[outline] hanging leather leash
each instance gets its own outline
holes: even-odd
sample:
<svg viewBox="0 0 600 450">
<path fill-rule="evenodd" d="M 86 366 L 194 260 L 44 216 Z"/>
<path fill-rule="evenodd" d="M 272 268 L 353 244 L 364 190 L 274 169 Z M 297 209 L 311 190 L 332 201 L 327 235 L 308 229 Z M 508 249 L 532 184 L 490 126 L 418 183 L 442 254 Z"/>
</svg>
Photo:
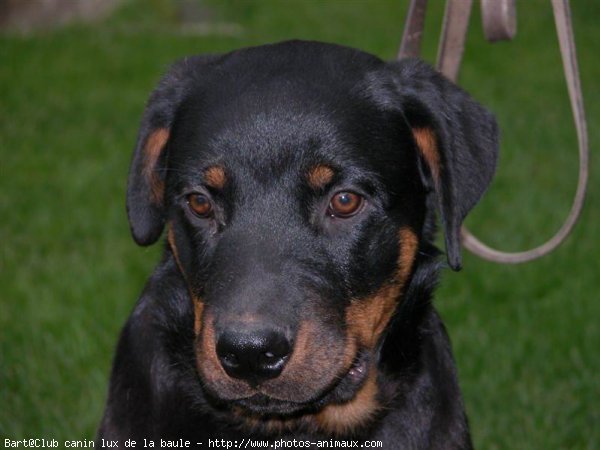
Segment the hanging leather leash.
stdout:
<svg viewBox="0 0 600 450">
<path fill-rule="evenodd" d="M 589 154 L 587 128 L 573 33 L 569 0 L 552 0 L 553 10 L 565 76 L 578 140 L 579 162 L 579 173 L 577 187 L 572 206 L 567 217 L 558 232 L 544 244 L 523 252 L 505 252 L 494 249 L 481 242 L 464 227 L 462 229 L 462 243 L 471 252 L 485 259 L 496 262 L 511 264 L 522 263 L 542 257 L 557 248 L 570 234 L 580 215 L 583 205 L 587 187 Z M 462 58 L 472 4 L 472 0 L 447 0 L 443 26 L 438 52 L 437 68 L 452 81 L 456 80 Z M 515 0 L 481 0 L 484 32 L 489 41 L 512 39 L 516 31 L 516 15 Z M 407 17 L 398 59 L 406 57 L 418 57 L 420 53 L 420 43 L 424 27 L 427 0 L 412 0 Z"/>
</svg>

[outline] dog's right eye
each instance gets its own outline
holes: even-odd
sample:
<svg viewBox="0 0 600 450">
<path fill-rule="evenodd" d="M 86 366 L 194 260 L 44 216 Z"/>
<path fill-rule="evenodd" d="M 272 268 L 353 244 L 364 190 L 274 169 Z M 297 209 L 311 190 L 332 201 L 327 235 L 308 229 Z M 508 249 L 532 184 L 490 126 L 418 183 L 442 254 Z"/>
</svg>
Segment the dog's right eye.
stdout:
<svg viewBox="0 0 600 450">
<path fill-rule="evenodd" d="M 332 197 L 328 208 L 328 212 L 330 215 L 342 218 L 348 218 L 358 213 L 363 205 L 364 201 L 363 197 L 353 192 L 345 191 L 337 193 Z"/>
<path fill-rule="evenodd" d="M 211 202 L 208 197 L 202 194 L 196 193 L 192 193 L 187 196 L 187 203 L 191 211 L 198 217 L 205 218 L 211 215 L 212 211 L 212 206 Z"/>
</svg>

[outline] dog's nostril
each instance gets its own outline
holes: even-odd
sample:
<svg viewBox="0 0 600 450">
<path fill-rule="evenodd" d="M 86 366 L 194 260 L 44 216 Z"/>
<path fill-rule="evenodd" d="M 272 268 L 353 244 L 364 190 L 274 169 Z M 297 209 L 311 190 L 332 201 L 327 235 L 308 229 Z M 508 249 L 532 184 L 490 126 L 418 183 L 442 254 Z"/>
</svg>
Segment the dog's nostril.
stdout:
<svg viewBox="0 0 600 450">
<path fill-rule="evenodd" d="M 255 384 L 276 377 L 280 374 L 291 351 L 291 345 L 284 335 L 272 330 L 261 330 L 257 331 L 229 331 L 222 334 L 218 341 L 216 350 L 222 366 L 226 373 L 231 377 L 243 379 Z"/>
<path fill-rule="evenodd" d="M 288 356 L 286 351 L 282 356 L 281 354 L 281 356 L 269 351 L 270 352 L 265 352 L 261 355 L 260 356 L 260 361 L 264 364 L 277 364 L 281 361 L 284 362 L 287 358 Z"/>
</svg>

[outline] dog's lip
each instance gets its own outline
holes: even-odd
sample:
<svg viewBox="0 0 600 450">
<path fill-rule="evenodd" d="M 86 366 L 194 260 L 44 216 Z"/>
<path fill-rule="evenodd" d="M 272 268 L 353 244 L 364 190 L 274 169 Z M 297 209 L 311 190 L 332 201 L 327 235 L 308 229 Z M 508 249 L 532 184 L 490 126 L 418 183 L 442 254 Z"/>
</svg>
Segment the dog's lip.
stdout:
<svg viewBox="0 0 600 450">
<path fill-rule="evenodd" d="M 342 375 L 337 380 L 330 388 L 316 395 L 313 399 L 303 402 L 297 402 L 290 400 L 277 398 L 277 397 L 260 391 L 260 387 L 254 394 L 234 400 L 234 404 L 252 413 L 263 415 L 290 415 L 302 411 L 317 409 L 324 406 L 330 402 L 336 403 L 336 390 L 341 384 L 351 388 L 356 392 L 364 382 L 368 376 L 369 372 L 370 354 L 367 352 L 361 352 L 356 355 L 350 368 Z"/>
<path fill-rule="evenodd" d="M 329 404 L 343 403 L 352 399 L 363 385 L 368 377 L 371 370 L 371 353 L 367 351 L 359 351 L 356 355 L 349 369 L 343 375 L 339 377 L 337 383 L 324 393 L 318 401 L 321 406 Z"/>
<path fill-rule="evenodd" d="M 359 385 L 365 380 L 368 374 L 369 370 L 369 356 L 366 352 L 364 353 L 359 353 L 353 362 L 351 366 L 346 375 L 350 380 L 352 384 Z"/>
<path fill-rule="evenodd" d="M 251 413 L 257 414 L 262 416 L 267 415 L 289 415 L 306 409 L 312 403 L 302 403 L 291 401 L 278 399 L 259 392 L 251 396 L 239 399 L 234 402 L 236 406 L 238 406 Z"/>
</svg>

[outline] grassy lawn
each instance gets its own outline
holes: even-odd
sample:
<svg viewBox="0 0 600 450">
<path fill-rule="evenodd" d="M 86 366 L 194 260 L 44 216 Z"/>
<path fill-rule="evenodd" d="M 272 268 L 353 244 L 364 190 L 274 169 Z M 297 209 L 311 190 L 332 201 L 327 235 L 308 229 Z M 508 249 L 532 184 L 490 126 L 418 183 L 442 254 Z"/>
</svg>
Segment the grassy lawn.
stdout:
<svg viewBox="0 0 600 450">
<path fill-rule="evenodd" d="M 119 331 L 159 254 L 160 248 L 140 249 L 130 238 L 124 207 L 125 182 L 136 129 L 147 95 L 169 62 L 186 54 L 226 51 L 238 47 L 292 38 L 326 40 L 357 47 L 393 59 L 400 38 L 407 1 L 357 1 L 212 1 L 212 26 L 195 31 L 177 26 L 173 7 L 158 0 L 129 2 L 103 23 L 74 26 L 28 36 L 0 35 L 0 437 L 73 439 L 92 438 L 101 415 L 113 350 Z M 540 261 L 518 266 L 499 266 L 466 254 L 462 273 L 446 273 L 436 302 L 452 336 L 476 448 L 489 449 L 600 449 L 600 185 L 598 173 L 600 133 L 600 60 L 598 56 L 600 4 L 597 0 L 576 0 L 572 5 L 592 150 L 590 191 L 583 217 L 571 238 L 556 252 Z M 483 40 L 478 12 L 474 14 L 460 83 L 496 113 L 504 133 L 499 173 L 488 195 L 468 220 L 469 227 L 491 244 L 513 251 L 541 243 L 557 229 L 568 210 L 577 179 L 576 142 L 549 2 L 533 0 L 519 3 L 519 30 L 515 42 L 491 45 Z M 431 1 L 424 57 L 433 61 L 443 5 Z"/>
</svg>

